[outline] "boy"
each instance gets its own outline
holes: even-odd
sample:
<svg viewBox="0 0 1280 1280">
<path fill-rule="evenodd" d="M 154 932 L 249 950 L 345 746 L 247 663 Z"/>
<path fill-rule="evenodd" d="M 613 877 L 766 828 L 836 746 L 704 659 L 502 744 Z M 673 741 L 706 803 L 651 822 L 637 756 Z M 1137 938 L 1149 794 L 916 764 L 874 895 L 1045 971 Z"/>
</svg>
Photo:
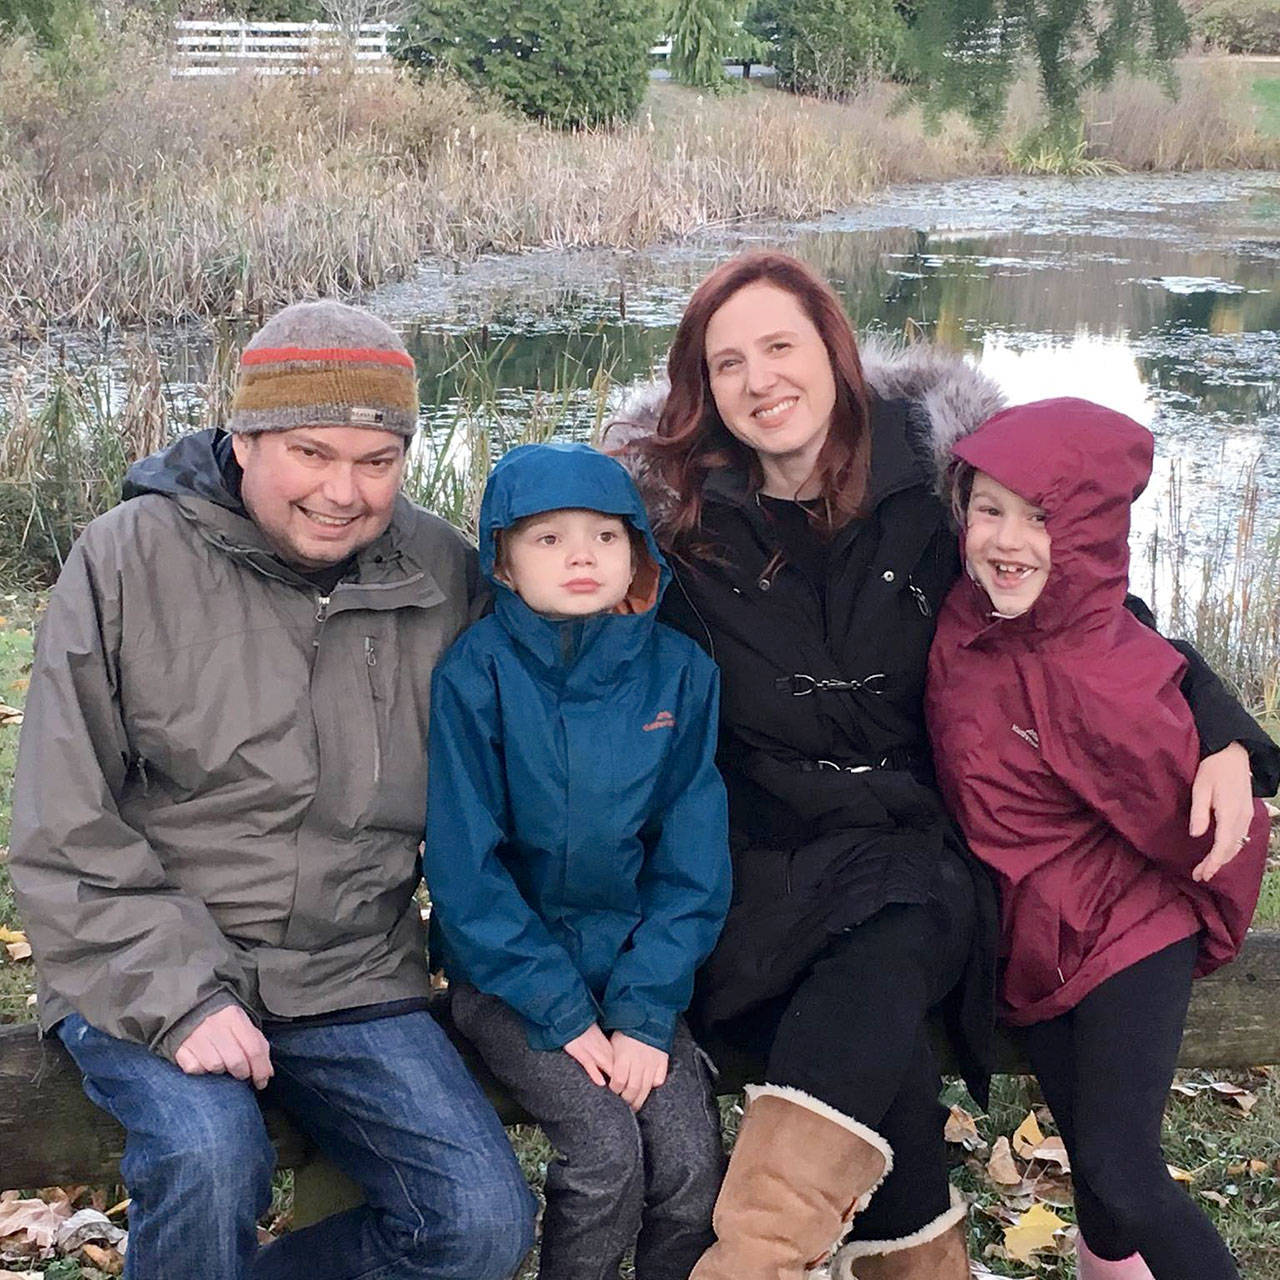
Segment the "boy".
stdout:
<svg viewBox="0 0 1280 1280">
<path fill-rule="evenodd" d="M 690 1002 L 694 971 L 716 941 L 728 905 L 730 877 L 725 794 L 715 764 L 718 672 L 693 642 L 656 622 L 657 603 L 670 575 L 653 540 L 639 495 L 620 463 L 582 444 L 520 446 L 500 459 L 487 486 L 480 514 L 480 562 L 495 588 L 495 612 L 462 635 L 433 679 L 425 869 L 453 994 L 454 1019 L 509 1091 L 541 1124 L 560 1157 L 548 1170 L 540 1274 L 547 1280 L 615 1280 L 624 1251 L 635 1243 L 637 1280 L 683 1280 L 713 1239 L 710 1222 L 724 1160 L 704 1066 L 680 1015 Z"/>
</svg>

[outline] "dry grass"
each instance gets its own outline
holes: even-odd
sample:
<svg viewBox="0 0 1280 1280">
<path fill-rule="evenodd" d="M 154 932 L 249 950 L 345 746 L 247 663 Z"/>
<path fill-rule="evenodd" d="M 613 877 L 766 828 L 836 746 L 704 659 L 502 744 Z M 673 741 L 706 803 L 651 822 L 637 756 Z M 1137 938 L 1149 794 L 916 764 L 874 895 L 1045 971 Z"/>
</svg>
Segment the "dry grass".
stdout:
<svg viewBox="0 0 1280 1280">
<path fill-rule="evenodd" d="M 1183 63 L 1179 69 L 1179 93 L 1172 102 L 1155 83 L 1122 74 L 1109 90 L 1091 95 L 1086 109 L 1091 153 L 1116 162 L 1127 170 L 1183 170 L 1274 167 L 1280 164 L 1280 140 L 1261 131 L 1259 114 L 1250 97 L 1251 77 L 1225 57 Z"/>
<path fill-rule="evenodd" d="M 74 53 L 74 72 L 56 75 L 21 41 L 0 48 L 0 327 L 40 329 L 51 323 L 89 325 L 106 316 L 118 323 L 230 314 L 311 294 L 353 292 L 399 277 L 423 259 L 550 246 L 636 247 L 747 218 L 805 219 L 854 203 L 885 183 L 1006 170 L 1014 163 L 1001 143 L 985 145 L 960 121 L 929 137 L 915 111 L 896 112 L 897 90 L 874 84 L 849 103 L 818 102 L 756 87 L 745 95 L 707 100 L 672 85 L 655 85 L 637 123 L 622 129 L 563 134 L 515 118 L 451 82 L 337 73 L 284 79 L 174 80 L 166 73 L 165 50 L 144 32 L 124 29 Z M 1090 151 L 1135 168 L 1262 164 L 1277 150 L 1249 132 L 1248 87 L 1223 80 L 1220 68 L 1196 66 L 1178 103 L 1171 105 L 1152 87 L 1127 82 L 1091 105 Z M 1015 92 L 1005 136 L 1021 137 L 1035 128 L 1038 112 L 1033 91 Z"/>
<path fill-rule="evenodd" d="M 855 201 L 877 185 L 905 176 L 942 177 L 989 167 L 966 127 L 924 140 L 918 122 L 889 117 L 890 91 L 874 88 L 859 102 L 836 107 L 758 90 L 731 101 L 705 102 L 672 86 L 661 86 L 636 125 L 567 135 L 515 119 L 449 82 L 344 75 L 264 81 L 248 76 L 215 84 L 170 79 L 158 50 L 139 36 L 123 34 L 106 71 L 71 87 L 51 79 L 30 49 L 18 44 L 1 51 L 0 239 L 8 248 L 0 264 L 0 311 L 12 327 L 92 323 L 105 314 L 118 322 L 233 312 L 260 302 L 270 306 L 307 293 L 342 293 L 394 278 L 426 256 L 461 256 L 542 246 L 636 246 L 747 217 L 805 218 Z"/>
</svg>

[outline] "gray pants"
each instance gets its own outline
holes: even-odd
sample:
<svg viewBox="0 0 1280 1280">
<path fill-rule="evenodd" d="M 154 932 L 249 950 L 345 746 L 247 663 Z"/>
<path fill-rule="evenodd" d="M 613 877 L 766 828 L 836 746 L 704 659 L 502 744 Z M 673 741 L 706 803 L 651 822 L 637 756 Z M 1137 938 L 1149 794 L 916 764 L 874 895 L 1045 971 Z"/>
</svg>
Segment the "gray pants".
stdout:
<svg viewBox="0 0 1280 1280">
<path fill-rule="evenodd" d="M 542 1280 L 617 1280 L 623 1254 L 634 1242 L 636 1280 L 686 1280 L 699 1257 L 715 1241 L 710 1219 L 726 1163 L 706 1064 L 683 1022 L 678 1025 L 665 1084 L 653 1090 L 638 1113 L 607 1088 L 593 1084 L 579 1064 L 562 1051 L 540 1052 L 529 1048 L 522 1020 L 502 1001 L 460 984 L 453 989 L 452 1008 L 455 1025 L 474 1044 L 495 1076 L 540 1125 L 558 1155 L 547 1171 L 539 1273 Z"/>
</svg>

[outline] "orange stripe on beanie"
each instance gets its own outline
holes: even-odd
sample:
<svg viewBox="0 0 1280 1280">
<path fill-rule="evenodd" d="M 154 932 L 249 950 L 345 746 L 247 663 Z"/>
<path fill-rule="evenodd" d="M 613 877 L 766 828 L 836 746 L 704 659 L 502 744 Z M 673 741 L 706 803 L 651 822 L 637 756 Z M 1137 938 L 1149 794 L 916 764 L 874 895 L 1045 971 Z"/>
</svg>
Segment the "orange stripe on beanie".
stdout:
<svg viewBox="0 0 1280 1280">
<path fill-rule="evenodd" d="M 414 364 L 396 332 L 371 313 L 341 303 L 324 300 L 293 304 L 272 317 L 249 342 L 242 357 L 239 380 L 228 421 L 229 431 L 245 433 L 281 431 L 303 426 L 357 426 L 384 430 L 409 438 L 417 427 L 417 386 Z"/>
</svg>

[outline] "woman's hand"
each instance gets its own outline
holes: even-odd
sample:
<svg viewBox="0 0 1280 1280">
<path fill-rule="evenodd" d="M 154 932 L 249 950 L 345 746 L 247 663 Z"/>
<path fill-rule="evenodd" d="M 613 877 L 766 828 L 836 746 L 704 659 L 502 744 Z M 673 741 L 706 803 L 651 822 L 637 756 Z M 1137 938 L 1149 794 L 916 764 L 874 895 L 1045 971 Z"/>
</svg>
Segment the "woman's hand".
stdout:
<svg viewBox="0 0 1280 1280">
<path fill-rule="evenodd" d="M 1192 788 L 1189 834 L 1194 838 L 1207 832 L 1211 814 L 1215 824 L 1214 842 L 1209 853 L 1192 871 L 1192 880 L 1207 882 L 1239 853 L 1247 841 L 1253 814 L 1252 778 L 1248 753 L 1240 743 L 1236 742 L 1201 760 Z"/>
<path fill-rule="evenodd" d="M 668 1054 L 619 1031 L 613 1031 L 611 1039 L 613 1058 L 610 1086 L 635 1112 L 641 1108 L 652 1090 L 666 1082 L 668 1067 Z"/>
<path fill-rule="evenodd" d="M 605 1085 L 614 1068 L 614 1051 L 609 1040 L 597 1024 L 592 1024 L 589 1028 L 563 1046 L 564 1051 L 577 1061 L 592 1081 L 599 1086 Z"/>
</svg>

